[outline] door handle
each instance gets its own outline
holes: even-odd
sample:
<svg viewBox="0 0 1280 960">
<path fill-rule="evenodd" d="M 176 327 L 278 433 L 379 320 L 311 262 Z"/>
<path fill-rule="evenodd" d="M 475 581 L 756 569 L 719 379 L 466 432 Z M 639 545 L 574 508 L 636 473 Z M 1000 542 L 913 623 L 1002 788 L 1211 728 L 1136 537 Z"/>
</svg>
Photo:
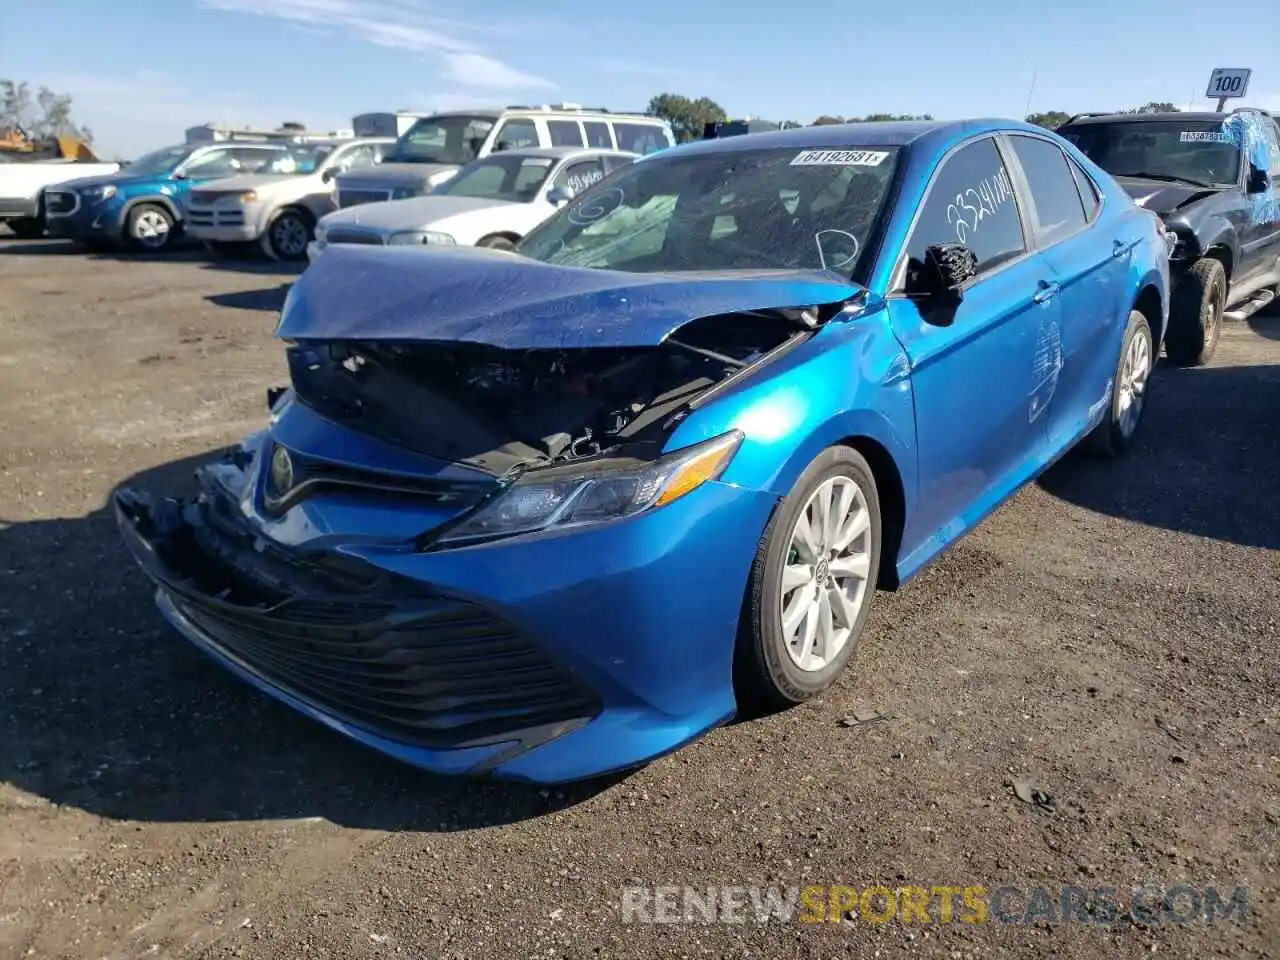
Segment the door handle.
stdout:
<svg viewBox="0 0 1280 960">
<path fill-rule="evenodd" d="M 1041 280 L 1038 285 L 1038 289 L 1033 298 L 1034 303 L 1044 303 L 1050 300 L 1060 292 L 1060 284 L 1053 281 L 1047 281 Z"/>
</svg>

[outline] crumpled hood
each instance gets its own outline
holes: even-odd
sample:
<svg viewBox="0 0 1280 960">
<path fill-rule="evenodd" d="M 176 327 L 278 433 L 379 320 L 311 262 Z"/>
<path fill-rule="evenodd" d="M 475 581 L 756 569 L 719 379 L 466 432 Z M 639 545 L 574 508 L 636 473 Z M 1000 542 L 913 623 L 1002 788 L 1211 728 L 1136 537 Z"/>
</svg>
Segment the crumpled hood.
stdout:
<svg viewBox="0 0 1280 960">
<path fill-rule="evenodd" d="M 865 288 L 831 273 L 813 270 L 770 270 L 718 272 L 638 273 L 550 265 L 507 252 L 480 248 L 432 249 L 335 245 L 306 270 L 290 291 L 275 335 L 284 339 L 463 341 L 510 349 L 558 349 L 653 346 L 693 319 L 738 311 L 810 307 L 844 302 Z"/>
<path fill-rule="evenodd" d="M 1195 201 L 1218 192 L 1217 189 L 1133 178 L 1117 177 L 1117 181 L 1137 205 L 1160 215 L 1169 214 Z"/>
<path fill-rule="evenodd" d="M 323 220 L 326 229 L 342 226 L 362 226 L 380 230 L 400 230 L 423 229 L 432 224 L 455 215 L 506 205 L 511 201 L 458 196 L 430 195 L 428 196 L 357 205 L 326 214 Z"/>
<path fill-rule="evenodd" d="M 428 163 L 399 163 L 384 161 L 373 166 L 340 174 L 337 180 L 340 187 L 362 188 L 378 185 L 412 185 L 425 184 L 431 176 L 446 171 L 456 171 L 460 165 Z"/>
</svg>

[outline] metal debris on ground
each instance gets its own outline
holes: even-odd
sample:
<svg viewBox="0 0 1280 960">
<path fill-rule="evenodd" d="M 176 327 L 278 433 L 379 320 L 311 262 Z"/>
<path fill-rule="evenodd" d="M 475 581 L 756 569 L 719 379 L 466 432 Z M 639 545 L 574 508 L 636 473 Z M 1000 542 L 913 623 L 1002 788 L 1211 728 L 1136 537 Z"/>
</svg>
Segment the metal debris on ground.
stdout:
<svg viewBox="0 0 1280 960">
<path fill-rule="evenodd" d="M 850 728 L 882 721 L 887 721 L 893 719 L 893 715 L 874 708 L 864 708 L 855 709 L 853 713 L 842 718 L 839 722 L 840 726 Z"/>
<path fill-rule="evenodd" d="M 1012 788 L 1015 795 L 1022 802 L 1033 805 L 1044 812 L 1053 813 L 1057 812 L 1057 802 L 1053 796 L 1030 780 L 1015 779 L 1012 783 Z"/>
</svg>

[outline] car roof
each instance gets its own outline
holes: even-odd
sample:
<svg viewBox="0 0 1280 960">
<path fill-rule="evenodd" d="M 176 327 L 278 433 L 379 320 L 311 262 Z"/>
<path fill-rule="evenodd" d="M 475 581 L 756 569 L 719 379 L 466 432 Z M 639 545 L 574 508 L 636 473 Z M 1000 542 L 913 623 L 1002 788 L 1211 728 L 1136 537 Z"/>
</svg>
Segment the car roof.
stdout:
<svg viewBox="0 0 1280 960">
<path fill-rule="evenodd" d="M 739 152 L 768 149 L 830 149 L 876 147 L 905 147 L 917 145 L 926 150 L 944 148 L 967 137 L 990 132 L 1026 132 L 1046 134 L 1046 129 L 1020 121 L 988 118 L 968 120 L 860 122 L 840 124 L 828 124 L 689 142 L 679 146 L 672 156 L 684 157 L 701 153 Z M 667 150 L 653 156 L 668 155 Z"/>
<path fill-rule="evenodd" d="M 1074 117 L 1062 126 L 1079 126 L 1120 122 L 1152 122 L 1163 121 L 1212 122 L 1221 123 L 1234 114 L 1247 113 L 1255 113 L 1270 116 L 1269 112 L 1261 108 L 1243 107 L 1231 112 L 1198 111 L 1126 114 L 1122 113 L 1104 114 L 1087 114 Z"/>
<path fill-rule="evenodd" d="M 498 108 L 454 109 L 422 115 L 419 119 L 435 117 L 456 116 L 477 117 L 494 120 L 508 114 L 533 115 L 557 119 L 579 119 L 587 121 L 603 121 L 614 120 L 622 122 L 643 122 L 658 126 L 668 123 L 662 118 L 639 113 L 607 111 L 602 109 L 529 105 L 518 105 Z"/>
<path fill-rule="evenodd" d="M 640 156 L 636 153 L 601 147 L 565 146 L 557 147 L 528 147 L 505 150 L 489 154 L 486 158 L 512 155 L 541 158 L 562 159 L 578 155 L 608 155 L 630 157 Z"/>
</svg>

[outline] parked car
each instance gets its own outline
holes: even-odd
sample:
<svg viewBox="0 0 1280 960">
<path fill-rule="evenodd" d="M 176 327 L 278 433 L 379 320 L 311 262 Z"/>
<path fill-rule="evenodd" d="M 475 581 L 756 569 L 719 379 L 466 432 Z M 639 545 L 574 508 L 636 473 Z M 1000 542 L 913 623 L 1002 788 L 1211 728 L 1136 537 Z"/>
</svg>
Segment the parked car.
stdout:
<svg viewBox="0 0 1280 960">
<path fill-rule="evenodd" d="M 329 213 L 315 227 L 315 240 L 306 252 L 312 261 L 332 245 L 345 243 L 424 246 L 472 245 L 510 250 L 526 234 L 580 192 L 637 158 L 637 154 L 576 148 L 529 148 L 498 153 L 472 163 L 426 197 L 366 204 Z"/>
<path fill-rule="evenodd" d="M 530 147 L 582 147 L 647 154 L 675 144 L 669 123 L 657 117 L 587 109 L 572 104 L 538 107 L 519 106 L 499 109 L 437 114 L 418 120 L 397 142 L 391 156 L 375 169 L 351 172 L 338 177 L 338 205 L 343 208 L 366 203 L 423 196 L 455 175 L 462 166 L 495 152 Z"/>
<path fill-rule="evenodd" d="M 183 200 L 193 186 L 243 173 L 256 172 L 289 149 L 288 143 L 233 142 L 187 143 L 160 149 L 141 157 L 116 174 L 75 179 L 44 191 L 47 231 L 51 236 L 71 239 L 91 247 L 117 245 L 154 252 L 170 247 L 183 230 Z"/>
<path fill-rule="evenodd" d="M 291 147 L 254 173 L 206 183 L 189 193 L 186 208 L 187 231 L 220 256 L 249 244 L 258 244 L 272 258 L 287 261 L 304 260 L 318 220 L 336 208 L 333 199 L 336 176 L 349 170 L 374 167 L 395 141 L 389 138 L 321 142 Z"/>
<path fill-rule="evenodd" d="M 270 426 L 202 473 L 203 495 L 184 502 L 123 489 L 114 503 L 125 540 L 158 586 L 158 605 L 175 627 L 234 673 L 345 735 L 425 768 L 555 783 L 630 767 L 676 748 L 751 705 L 800 703 L 828 689 L 851 661 L 877 589 L 902 584 L 1079 441 L 1116 456 L 1133 443 L 1145 405 L 1147 379 L 1167 321 L 1168 256 L 1158 218 L 1134 206 L 1110 177 L 1060 137 L 1020 122 L 961 121 L 824 126 L 697 142 L 633 163 L 568 204 L 520 242 L 518 253 L 446 247 L 425 258 L 406 248 L 332 247 L 290 290 L 275 332 L 286 344 L 292 387 L 275 397 Z"/>
<path fill-rule="evenodd" d="M 1057 131 L 1117 179 L 1138 204 L 1160 215 L 1177 240 L 1172 253 L 1173 296 L 1166 350 L 1170 361 L 1197 366 L 1208 361 L 1215 351 L 1223 318 L 1244 319 L 1271 303 L 1280 288 L 1280 128 L 1267 112 L 1243 107 L 1231 113 L 1092 114 L 1075 117 Z"/>
<path fill-rule="evenodd" d="M 5 223 L 15 235 L 24 238 L 37 238 L 44 232 L 44 218 L 40 206 L 40 194 L 47 188 L 63 182 L 88 176 L 106 176 L 118 172 L 121 164 L 113 162 L 86 161 L 77 159 L 28 159 L 17 153 L 0 153 L 0 223 Z"/>
</svg>

